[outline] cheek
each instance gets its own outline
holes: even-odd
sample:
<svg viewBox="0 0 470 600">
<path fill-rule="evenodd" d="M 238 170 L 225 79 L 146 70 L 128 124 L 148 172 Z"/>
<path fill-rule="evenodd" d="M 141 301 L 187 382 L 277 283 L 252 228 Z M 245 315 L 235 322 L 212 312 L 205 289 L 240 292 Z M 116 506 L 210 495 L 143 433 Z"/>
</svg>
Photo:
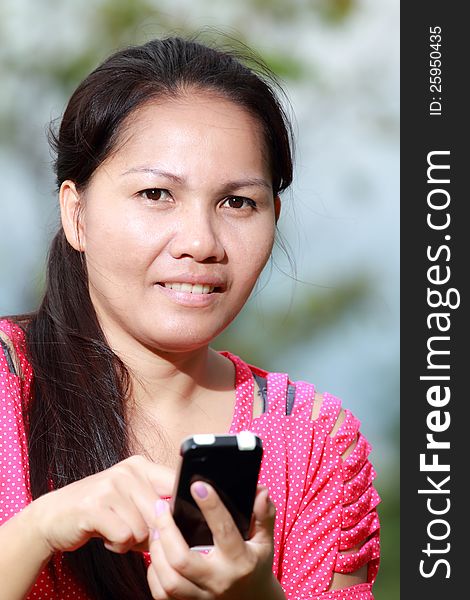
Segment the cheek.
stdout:
<svg viewBox="0 0 470 600">
<path fill-rule="evenodd" d="M 246 237 L 242 243 L 239 242 L 234 252 L 235 260 L 241 278 L 253 286 L 261 272 L 269 259 L 272 251 L 274 240 L 274 228 L 266 228 L 263 232 L 263 228 L 257 228 L 251 236 Z"/>
<path fill-rule="evenodd" d="M 141 219 L 130 218 L 129 214 L 124 211 L 110 211 L 105 214 L 100 211 L 87 215 L 86 226 L 86 242 L 85 251 L 87 262 L 108 273 L 113 272 L 117 274 L 131 272 L 136 275 L 143 271 L 154 258 L 158 239 L 154 232 L 150 236 L 148 221 Z"/>
</svg>

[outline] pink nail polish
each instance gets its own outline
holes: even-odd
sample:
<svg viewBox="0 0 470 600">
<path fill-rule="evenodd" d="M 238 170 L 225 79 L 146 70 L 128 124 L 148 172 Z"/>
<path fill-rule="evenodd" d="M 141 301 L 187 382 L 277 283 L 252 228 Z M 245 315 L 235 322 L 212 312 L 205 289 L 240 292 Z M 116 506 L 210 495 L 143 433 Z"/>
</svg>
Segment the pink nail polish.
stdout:
<svg viewBox="0 0 470 600">
<path fill-rule="evenodd" d="M 203 483 L 199 482 L 194 485 L 194 490 L 197 496 L 201 499 L 205 499 L 208 495 L 208 491 L 207 486 Z"/>
<path fill-rule="evenodd" d="M 156 516 L 160 516 L 161 515 L 168 510 L 168 503 L 164 500 L 160 499 L 156 501 L 155 506 L 155 510 Z"/>
<path fill-rule="evenodd" d="M 155 530 L 152 530 L 152 540 L 154 541 L 159 539 L 159 533 L 157 529 L 153 529 Z"/>
</svg>

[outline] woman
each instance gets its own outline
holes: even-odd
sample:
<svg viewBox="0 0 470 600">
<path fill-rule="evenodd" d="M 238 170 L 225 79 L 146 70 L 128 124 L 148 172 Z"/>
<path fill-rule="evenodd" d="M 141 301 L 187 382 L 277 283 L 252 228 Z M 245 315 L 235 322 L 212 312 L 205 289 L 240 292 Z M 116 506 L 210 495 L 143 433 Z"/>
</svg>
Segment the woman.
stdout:
<svg viewBox="0 0 470 600">
<path fill-rule="evenodd" d="M 308 382 L 291 382 L 285 373 L 269 373 L 228 352 L 216 352 L 208 345 L 240 312 L 270 255 L 281 207 L 280 193 L 292 183 L 290 126 L 270 84 L 232 56 L 192 41 L 172 37 L 117 52 L 88 76 L 72 95 L 54 141 L 62 226 L 51 244 L 45 298 L 36 314 L 1 321 L 0 381 L 1 441 L 0 582 L 6 598 L 192 599 L 369 598 L 378 567 L 378 496 L 371 484 L 375 474 L 367 458 L 370 447 L 358 430 L 359 422 L 330 394 L 319 395 Z M 207 484 L 194 484 L 191 490 L 213 533 L 215 548 L 207 555 L 189 551 L 168 510 L 181 439 L 195 433 L 236 432 L 248 428 L 263 438 L 264 456 L 254 508 L 255 525 L 251 538 L 244 542 L 214 490 Z"/>
</svg>

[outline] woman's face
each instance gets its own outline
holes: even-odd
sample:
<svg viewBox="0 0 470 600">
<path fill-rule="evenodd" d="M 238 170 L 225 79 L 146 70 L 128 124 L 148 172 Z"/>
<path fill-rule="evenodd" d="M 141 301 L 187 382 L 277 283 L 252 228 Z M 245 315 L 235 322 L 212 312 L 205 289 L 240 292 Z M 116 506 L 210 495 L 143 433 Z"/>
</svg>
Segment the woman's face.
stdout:
<svg viewBox="0 0 470 600">
<path fill-rule="evenodd" d="M 136 111 L 126 127 L 117 150 L 96 171 L 81 199 L 72 182 L 65 182 L 61 189 L 61 208 L 66 235 L 73 246 L 84 251 L 88 270 L 90 294 L 102 326 L 112 345 L 122 346 L 131 338 L 152 349 L 167 352 L 187 351 L 206 345 L 234 319 L 245 303 L 272 250 L 276 221 L 280 207 L 279 198 L 274 200 L 264 141 L 260 126 L 250 114 L 230 101 L 202 94 L 180 99 L 150 104 Z M 79 201 L 81 206 L 79 222 L 80 240 L 76 236 L 72 217 Z"/>
</svg>

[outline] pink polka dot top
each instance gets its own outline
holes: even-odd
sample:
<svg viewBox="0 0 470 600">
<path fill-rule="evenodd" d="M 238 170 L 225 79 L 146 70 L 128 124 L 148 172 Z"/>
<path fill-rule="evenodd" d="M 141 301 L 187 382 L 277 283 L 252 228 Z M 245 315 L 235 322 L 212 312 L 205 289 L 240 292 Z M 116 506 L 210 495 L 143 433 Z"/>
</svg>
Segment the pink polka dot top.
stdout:
<svg viewBox="0 0 470 600">
<path fill-rule="evenodd" d="M 371 446 L 359 430 L 360 422 L 345 408 L 345 418 L 340 427 L 333 430 L 341 409 L 340 399 L 324 392 L 318 418 L 311 419 L 316 395 L 314 385 L 304 381 L 291 382 L 286 373 L 271 373 L 246 363 L 240 358 L 227 351 L 220 352 L 234 363 L 236 371 L 236 400 L 230 433 L 250 430 L 262 439 L 264 451 L 259 482 L 267 487 L 276 506 L 273 570 L 289 600 L 373 600 L 372 587 L 377 574 L 379 562 L 379 521 L 376 509 L 380 499 L 373 485 L 375 471 L 368 459 Z M 13 372 L 11 361 L 0 345 L 0 525 L 31 502 L 28 453 L 22 407 L 28 401 L 32 378 L 32 370 L 25 356 L 24 335 L 19 327 L 7 320 L 0 320 L 0 328 L 12 341 L 21 364 L 22 379 Z M 67 570 L 59 554 L 53 558 L 57 571 L 57 579 L 53 581 L 47 570 L 41 572 L 27 599 L 54 600 L 91 600 Z M 334 573 L 352 573 L 367 564 L 367 582 L 329 592 Z M 266 378 L 266 411 L 258 417 L 252 418 L 255 375 Z M 290 385 L 295 388 L 295 399 L 290 414 L 286 414 L 286 395 Z M 344 459 L 342 455 L 350 446 L 354 448 Z M 143 556 L 149 564 L 149 555 Z"/>
</svg>

